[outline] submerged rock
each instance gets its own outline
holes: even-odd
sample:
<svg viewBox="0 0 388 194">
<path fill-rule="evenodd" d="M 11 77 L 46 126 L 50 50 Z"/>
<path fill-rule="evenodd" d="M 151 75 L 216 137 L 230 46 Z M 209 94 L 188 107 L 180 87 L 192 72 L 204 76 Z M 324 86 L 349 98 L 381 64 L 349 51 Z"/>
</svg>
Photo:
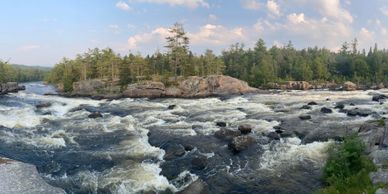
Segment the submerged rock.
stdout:
<svg viewBox="0 0 388 194">
<path fill-rule="evenodd" d="M 319 104 L 313 101 L 312 101 L 307 104 L 307 105 L 312 106 L 317 105 Z"/>
<path fill-rule="evenodd" d="M 217 123 L 216 121 L 216 126 L 221 127 L 226 127 L 227 123 L 226 125 L 226 122 L 218 121 Z"/>
<path fill-rule="evenodd" d="M 241 124 L 243 125 L 239 125 L 238 129 L 242 134 L 246 134 L 251 133 L 253 127 L 251 125 L 247 124 Z"/>
<path fill-rule="evenodd" d="M 334 112 L 329 108 L 324 107 L 322 108 L 321 108 L 320 112 L 327 114 Z"/>
<path fill-rule="evenodd" d="M 104 116 L 99 112 L 94 112 L 90 114 L 89 113 L 88 118 L 100 118 Z"/>
<path fill-rule="evenodd" d="M 241 152 L 242 151 L 246 149 L 250 146 L 256 143 L 256 139 L 250 136 L 240 136 L 233 138 L 232 142 L 227 146 L 235 153 Z"/>
<path fill-rule="evenodd" d="M 309 105 L 304 105 L 299 109 L 311 109 L 311 106 Z"/>
<path fill-rule="evenodd" d="M 345 105 L 341 103 L 337 103 L 339 104 L 336 104 L 335 109 L 340 109 L 340 110 L 344 109 Z"/>
<path fill-rule="evenodd" d="M 36 167 L 32 165 L 19 162 L 2 158 L 0 164 L 0 186 L 1 190 L 0 193 L 11 194 L 11 193 L 24 194 L 65 194 L 65 191 L 60 188 L 57 188 L 50 185 L 43 180 L 36 169 Z"/>
<path fill-rule="evenodd" d="M 278 133 L 276 132 L 270 132 L 267 136 L 271 139 L 276 140 L 280 140 L 280 137 Z"/>
<path fill-rule="evenodd" d="M 302 120 L 309 120 L 313 118 L 309 115 L 301 115 L 298 117 Z"/>
<path fill-rule="evenodd" d="M 379 102 L 381 100 L 387 99 L 388 97 L 388 96 L 387 96 L 383 94 L 377 94 L 372 97 L 372 101 L 376 101 Z"/>
<path fill-rule="evenodd" d="M 238 136 L 242 134 L 240 133 L 242 132 L 238 131 L 225 128 L 221 128 L 220 130 L 216 131 L 214 135 L 218 138 L 220 139 L 227 140 L 232 140 L 233 138 Z"/>
<path fill-rule="evenodd" d="M 184 155 L 186 150 L 185 151 L 185 147 L 179 144 L 168 144 L 162 147 L 162 149 L 164 149 L 166 153 L 165 152 L 164 159 L 165 160 L 172 160 L 176 158 L 180 157 Z"/>
<path fill-rule="evenodd" d="M 211 190 L 210 192 L 209 187 L 207 184 L 207 183 L 200 179 L 197 180 L 189 185 L 189 186 L 182 191 L 180 192 L 177 193 L 179 194 L 211 194 Z"/>
<path fill-rule="evenodd" d="M 52 106 L 52 103 L 48 102 L 43 102 L 45 103 L 40 103 L 35 106 L 37 109 L 46 108 Z"/>
<path fill-rule="evenodd" d="M 169 105 L 167 109 L 171 110 L 176 108 L 176 105 Z"/>
<path fill-rule="evenodd" d="M 208 161 L 207 157 L 200 155 L 198 156 L 193 158 L 191 162 L 192 168 L 195 170 L 201 170 L 205 168 L 206 168 Z"/>
</svg>

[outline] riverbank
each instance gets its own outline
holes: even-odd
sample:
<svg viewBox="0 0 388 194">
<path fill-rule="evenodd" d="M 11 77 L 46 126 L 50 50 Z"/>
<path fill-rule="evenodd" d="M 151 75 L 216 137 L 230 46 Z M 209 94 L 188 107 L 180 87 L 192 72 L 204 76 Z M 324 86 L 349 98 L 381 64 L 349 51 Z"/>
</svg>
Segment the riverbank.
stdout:
<svg viewBox="0 0 388 194">
<path fill-rule="evenodd" d="M 20 85 L 16 82 L 8 82 L 6 83 L 0 83 L 0 95 L 10 93 L 17 92 L 21 90 L 25 90 L 25 86 L 21 85 Z"/>
</svg>

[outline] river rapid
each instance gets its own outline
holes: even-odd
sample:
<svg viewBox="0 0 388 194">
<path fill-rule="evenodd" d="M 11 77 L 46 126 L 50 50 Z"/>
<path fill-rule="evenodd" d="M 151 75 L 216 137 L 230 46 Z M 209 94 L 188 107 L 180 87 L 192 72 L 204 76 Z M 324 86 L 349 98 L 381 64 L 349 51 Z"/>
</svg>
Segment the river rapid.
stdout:
<svg viewBox="0 0 388 194">
<path fill-rule="evenodd" d="M 26 91 L 0 96 L 0 155 L 35 165 L 43 178 L 51 185 L 62 188 L 68 193 L 170 193 L 183 191 L 193 183 L 200 181 L 212 193 L 312 193 L 321 187 L 321 170 L 326 160 L 326 148 L 345 132 L 357 130 L 362 123 L 382 117 L 388 108 L 388 104 L 371 101 L 373 91 L 336 92 L 330 91 L 289 91 L 218 98 L 188 99 L 144 99 L 96 100 L 84 98 L 70 98 L 42 95 L 48 92 L 54 93 L 54 88 L 40 83 L 26 83 Z M 237 154 L 229 150 L 227 141 L 218 138 L 213 134 L 220 129 L 215 122 L 226 122 L 228 128 L 236 130 L 240 124 L 250 124 L 255 127 L 250 135 L 256 139 L 256 143 L 245 150 Z M 342 102 L 346 108 L 356 108 L 369 111 L 368 116 L 359 116 L 351 117 L 334 107 Z M 280 139 L 269 138 L 268 134 L 281 129 Z M 97 111 L 102 113 L 102 118 L 88 118 L 90 114 Z M 318 103 L 309 109 L 300 109 L 310 101 Z M 320 111 L 323 106 L 332 109 L 333 113 L 325 114 Z M 300 120 L 299 115 L 311 115 L 312 120 Z M 200 165 L 192 161 L 200 157 Z M 384 94 L 388 91 L 378 91 Z M 35 107 L 44 104 L 48 106 Z"/>
</svg>

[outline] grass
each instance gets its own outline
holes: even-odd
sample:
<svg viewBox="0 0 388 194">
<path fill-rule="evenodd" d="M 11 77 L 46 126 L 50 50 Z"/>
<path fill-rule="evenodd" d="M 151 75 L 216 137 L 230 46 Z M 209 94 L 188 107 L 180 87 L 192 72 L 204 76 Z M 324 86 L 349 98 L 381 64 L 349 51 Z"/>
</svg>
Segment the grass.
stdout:
<svg viewBox="0 0 388 194">
<path fill-rule="evenodd" d="M 359 194 L 363 193 L 368 194 L 374 194 L 375 192 L 382 185 L 373 185 L 369 177 L 369 173 L 376 170 L 376 167 L 365 152 L 365 145 L 356 135 L 352 135 L 345 138 L 341 144 L 336 144 L 331 147 L 328 152 L 329 156 L 323 171 L 323 178 L 327 186 L 316 193 L 321 194 Z"/>
</svg>

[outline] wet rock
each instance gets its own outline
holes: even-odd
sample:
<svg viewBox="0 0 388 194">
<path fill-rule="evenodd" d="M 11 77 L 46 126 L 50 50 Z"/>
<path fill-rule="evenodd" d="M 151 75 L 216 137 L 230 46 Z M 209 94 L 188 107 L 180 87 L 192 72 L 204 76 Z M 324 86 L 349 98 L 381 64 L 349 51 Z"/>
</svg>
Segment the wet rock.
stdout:
<svg viewBox="0 0 388 194">
<path fill-rule="evenodd" d="M 88 118 L 100 118 L 104 116 L 99 112 L 94 112 L 90 114 L 89 113 Z"/>
<path fill-rule="evenodd" d="M 375 185 L 380 183 L 384 184 L 388 184 L 388 170 L 386 169 L 380 169 L 376 172 L 371 172 L 369 175 L 370 178 L 373 184 L 375 184 Z"/>
<path fill-rule="evenodd" d="M 305 144 L 316 142 L 320 142 L 327 141 L 331 139 L 337 141 L 342 141 L 350 132 L 348 129 L 344 128 L 340 127 L 342 128 L 332 128 L 323 130 L 318 128 L 318 129 L 311 130 L 302 140 L 302 143 Z"/>
<path fill-rule="evenodd" d="M 221 128 L 221 129 L 215 132 L 215 136 L 220 139 L 227 140 L 232 140 L 233 138 L 238 136 L 242 134 L 240 133 L 242 132 L 238 131 L 225 128 Z"/>
<path fill-rule="evenodd" d="M 271 132 L 267 135 L 270 139 L 275 140 L 280 140 L 280 137 L 278 133 L 274 132 Z"/>
<path fill-rule="evenodd" d="M 285 138 L 290 137 L 294 137 L 295 135 L 293 131 L 289 130 L 283 130 L 282 133 L 279 133 L 280 137 Z"/>
<path fill-rule="evenodd" d="M 281 129 L 276 129 L 275 132 L 279 134 L 282 134 L 284 131 Z"/>
<path fill-rule="evenodd" d="M 35 106 L 37 109 L 46 108 L 51 106 L 53 105 L 49 102 L 42 102 L 44 103 L 40 103 Z"/>
<path fill-rule="evenodd" d="M 341 103 L 340 104 L 336 104 L 335 109 L 344 109 L 345 105 Z"/>
<path fill-rule="evenodd" d="M 313 118 L 309 115 L 301 115 L 298 117 L 302 120 L 309 120 Z"/>
<path fill-rule="evenodd" d="M 353 103 L 348 104 L 351 106 L 355 106 L 355 104 Z"/>
<path fill-rule="evenodd" d="M 193 158 L 191 162 L 192 168 L 195 170 L 201 170 L 205 169 L 208 163 L 208 161 L 207 157 L 200 155 L 198 156 Z"/>
<path fill-rule="evenodd" d="M 311 109 L 311 106 L 309 105 L 304 105 L 299 109 Z"/>
<path fill-rule="evenodd" d="M 246 149 L 250 146 L 256 143 L 256 139 L 250 136 L 239 136 L 237 137 L 233 138 L 232 142 L 228 145 L 229 149 L 231 149 L 234 153 L 238 153 Z"/>
<path fill-rule="evenodd" d="M 320 111 L 323 113 L 328 114 L 334 112 L 329 108 L 323 107 L 323 109 L 322 107 Z"/>
<path fill-rule="evenodd" d="M 262 136 L 260 137 L 258 137 L 256 141 L 257 141 L 258 144 L 262 144 L 263 145 L 270 143 L 270 139 L 268 137 Z"/>
<path fill-rule="evenodd" d="M 356 108 L 355 109 L 349 110 L 347 111 L 347 115 L 353 117 L 355 116 L 366 117 L 372 114 L 372 111 L 364 109 L 360 109 Z"/>
<path fill-rule="evenodd" d="M 194 149 L 195 147 L 192 145 L 186 144 L 188 145 L 184 145 L 184 149 L 187 151 L 190 151 Z"/>
<path fill-rule="evenodd" d="M 241 124 L 243 125 L 239 125 L 238 129 L 241 133 L 242 134 L 246 134 L 251 133 L 253 127 L 251 125 L 247 124 Z"/>
<path fill-rule="evenodd" d="M 216 126 L 221 127 L 226 127 L 227 123 L 226 125 L 226 122 L 218 121 L 220 122 L 216 122 Z"/>
<path fill-rule="evenodd" d="M 367 151 L 370 152 L 374 150 L 379 148 L 380 144 L 383 142 L 384 134 L 384 125 L 383 125 L 378 121 L 367 121 L 361 125 L 358 131 L 358 136 L 364 141 L 366 148 Z"/>
<path fill-rule="evenodd" d="M 348 81 L 344 83 L 343 86 L 343 90 L 348 91 L 353 91 L 357 89 L 357 85 L 355 83 Z"/>
<path fill-rule="evenodd" d="M 182 191 L 180 192 L 177 193 L 179 194 L 211 194 L 210 189 L 209 191 L 209 186 L 203 180 L 199 179 L 197 180 L 189 185 L 189 186 Z"/>
<path fill-rule="evenodd" d="M 0 162 L 0 186 L 1 190 L 0 193 L 4 193 L 33 194 L 65 194 L 65 191 L 59 188 L 54 187 L 46 183 L 41 177 L 36 169 L 36 167 L 32 165 L 10 160 L 7 159 L 5 162 Z M 0 160 L 4 161 L 4 159 Z"/>
<path fill-rule="evenodd" d="M 203 128 L 203 126 L 201 125 L 192 125 L 192 129 L 195 130 L 202 130 Z"/>
<path fill-rule="evenodd" d="M 377 94 L 372 97 L 372 101 L 380 102 L 378 101 L 386 99 L 388 98 L 388 96 L 387 96 L 383 94 Z"/>
<path fill-rule="evenodd" d="M 317 105 L 319 104 L 313 101 L 312 101 L 307 104 L 307 105 L 312 106 Z"/>
<path fill-rule="evenodd" d="M 167 109 L 171 110 L 176 108 L 176 105 L 169 105 Z"/>
<path fill-rule="evenodd" d="M 388 189 L 380 188 L 376 190 L 375 194 L 388 194 Z"/>
<path fill-rule="evenodd" d="M 172 160 L 179 157 L 183 156 L 185 154 L 185 150 L 184 146 L 183 146 L 179 144 L 168 144 L 162 147 L 165 151 L 166 152 L 164 156 L 164 160 Z"/>
</svg>

